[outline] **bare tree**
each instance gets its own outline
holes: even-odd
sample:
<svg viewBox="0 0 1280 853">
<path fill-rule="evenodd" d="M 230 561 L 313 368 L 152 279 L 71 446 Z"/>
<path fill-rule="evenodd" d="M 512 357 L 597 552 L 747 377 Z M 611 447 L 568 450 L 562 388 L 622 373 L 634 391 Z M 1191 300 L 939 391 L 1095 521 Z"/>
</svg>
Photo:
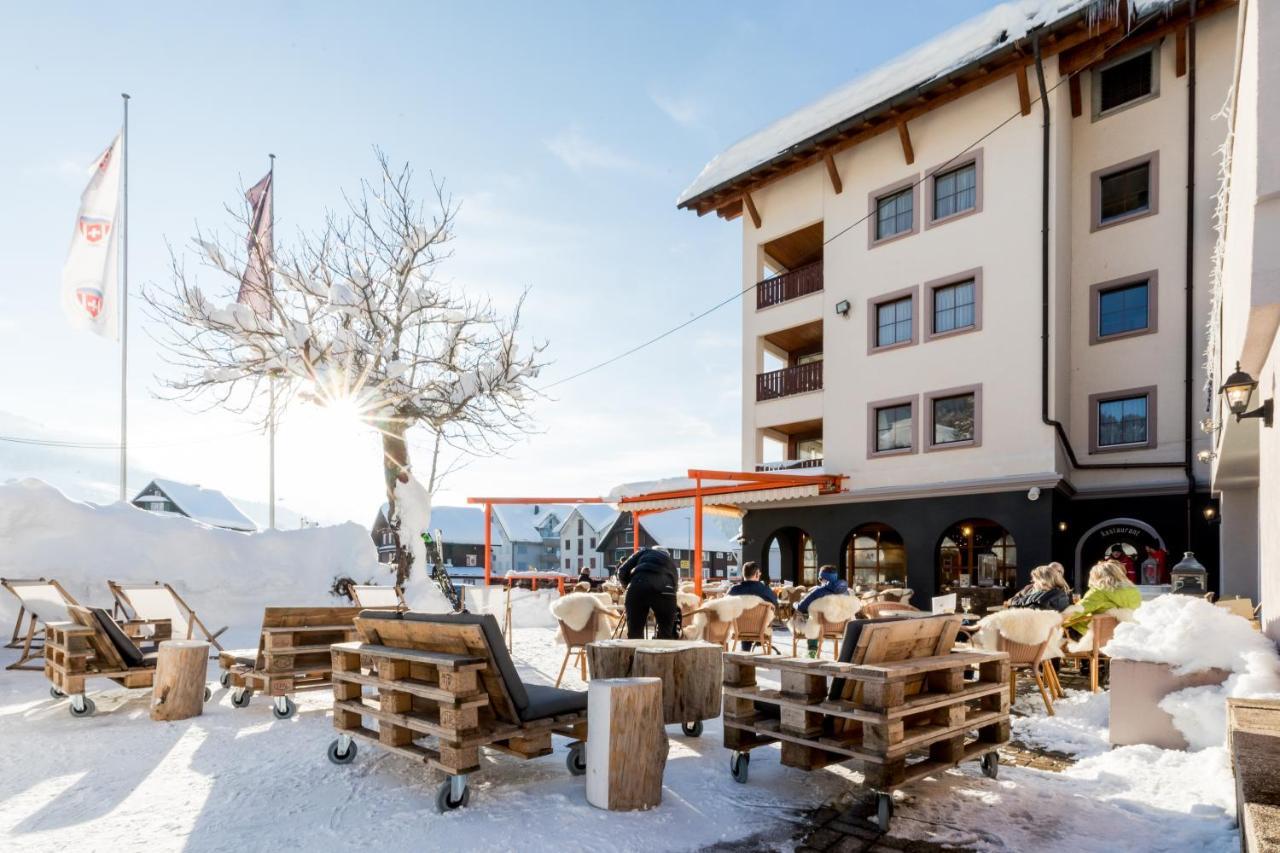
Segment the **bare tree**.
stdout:
<svg viewBox="0 0 1280 853">
<path fill-rule="evenodd" d="M 533 427 L 528 413 L 545 344 L 521 352 L 517 342 L 524 295 L 505 317 L 486 299 L 473 297 L 437 277 L 440 264 L 450 257 L 457 206 L 435 180 L 430 205 L 414 198 L 411 168 L 393 169 L 382 152 L 377 153 L 380 175 L 374 182 L 362 181 L 357 195 L 344 197 L 344 210 L 328 214 L 320 230 L 299 235 L 292 247 L 276 247 L 273 258 L 257 243 L 249 250 L 250 211 L 230 210 L 238 224 L 229 240 L 197 232 L 193 245 L 201 265 L 218 277 L 214 300 L 207 296 L 178 253 L 171 251 L 172 274 L 166 284 L 143 288 L 149 311 L 166 328 L 160 342 L 177 375 L 162 379 L 163 395 L 239 412 L 260 411 L 263 424 L 273 415 L 263 398 L 274 397 L 275 415 L 294 398 L 346 409 L 381 432 L 384 480 L 394 524 L 397 480 L 407 477 L 410 465 L 406 431 L 417 426 L 427 432 L 432 456 L 423 482 L 429 496 L 462 457 L 500 452 Z M 236 302 L 243 272 L 251 259 L 270 271 L 269 311 Z"/>
</svg>

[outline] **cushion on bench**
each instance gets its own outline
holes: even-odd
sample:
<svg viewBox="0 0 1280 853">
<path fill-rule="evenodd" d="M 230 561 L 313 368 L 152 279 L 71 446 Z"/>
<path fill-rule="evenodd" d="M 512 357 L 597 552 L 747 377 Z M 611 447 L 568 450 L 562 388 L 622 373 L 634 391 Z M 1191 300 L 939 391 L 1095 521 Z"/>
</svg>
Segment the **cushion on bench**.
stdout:
<svg viewBox="0 0 1280 853">
<path fill-rule="evenodd" d="M 523 687 L 528 696 L 529 702 L 528 706 L 520 711 L 521 721 L 528 722 L 569 713 L 587 711 L 588 693 L 584 691 L 576 691 L 547 686 L 524 683 Z"/>
<path fill-rule="evenodd" d="M 147 658 L 127 636 L 111 616 L 109 612 L 102 608 L 91 608 L 91 612 L 125 664 L 127 668 L 139 668 L 145 666 L 155 666 L 154 658 L 148 663 Z"/>
</svg>

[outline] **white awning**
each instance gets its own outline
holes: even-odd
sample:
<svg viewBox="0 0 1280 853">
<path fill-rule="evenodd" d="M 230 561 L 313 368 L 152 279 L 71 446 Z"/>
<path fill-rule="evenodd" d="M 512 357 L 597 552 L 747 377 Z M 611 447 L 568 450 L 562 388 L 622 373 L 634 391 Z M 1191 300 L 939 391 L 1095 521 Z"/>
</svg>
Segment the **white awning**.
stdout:
<svg viewBox="0 0 1280 853">
<path fill-rule="evenodd" d="M 721 507 L 742 507 L 818 496 L 820 492 L 820 485 L 816 483 L 811 485 L 792 486 L 768 488 L 725 494 L 704 495 L 703 500 L 704 508 Z M 623 512 L 634 511 L 644 512 L 689 507 L 694 505 L 695 499 L 691 496 L 620 502 L 617 507 Z"/>
</svg>

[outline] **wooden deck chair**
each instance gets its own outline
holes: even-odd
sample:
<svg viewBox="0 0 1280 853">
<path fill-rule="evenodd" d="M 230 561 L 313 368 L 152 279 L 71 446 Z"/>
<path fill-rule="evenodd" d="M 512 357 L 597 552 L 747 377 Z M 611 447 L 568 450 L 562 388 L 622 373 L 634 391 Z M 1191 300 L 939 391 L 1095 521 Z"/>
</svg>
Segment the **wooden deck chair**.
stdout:
<svg viewBox="0 0 1280 853">
<path fill-rule="evenodd" d="M 438 791 L 437 806 L 442 811 L 463 807 L 469 801 L 468 776 L 480 770 L 479 747 L 488 746 L 525 760 L 552 754 L 552 734 L 572 738 L 567 764 L 574 775 L 586 773 L 587 693 L 525 683 L 519 677 L 496 619 L 491 614 L 435 614 L 367 609 L 355 620 L 362 641 L 334 645 L 334 725 L 340 735 L 329 747 L 330 760 L 343 765 L 355 758 L 354 739 L 362 740 L 444 771 L 449 776 Z M 377 662 L 377 677 L 361 674 L 361 658 Z M 364 699 L 363 690 L 371 686 L 378 690 L 378 699 Z M 363 725 L 365 716 L 377 722 L 377 731 Z"/>
<path fill-rule="evenodd" d="M 359 585 L 351 584 L 349 588 L 354 604 L 359 607 L 366 609 L 409 609 L 403 597 L 403 592 L 398 586 L 366 585 Z"/>
<path fill-rule="evenodd" d="M 1100 689 L 1100 666 L 1103 660 L 1110 660 L 1101 651 L 1102 647 L 1109 643 L 1113 636 L 1119 621 L 1115 616 L 1096 614 L 1091 618 L 1088 630 L 1092 640 L 1087 648 L 1072 652 L 1070 642 L 1064 646 L 1062 654 L 1064 658 L 1079 662 L 1085 660 L 1090 661 L 1090 692 L 1097 693 Z"/>
<path fill-rule="evenodd" d="M 5 668 L 11 670 L 42 671 L 42 665 L 27 665 L 28 662 L 42 657 L 46 639 L 44 626 L 50 622 L 70 622 L 71 618 L 68 608 L 79 604 L 56 580 L 36 579 L 0 579 L 0 584 L 20 601 L 20 605 L 10 641 L 4 646 L 21 650 L 19 659 Z"/>
<path fill-rule="evenodd" d="M 735 621 L 734 631 L 738 642 L 753 642 L 765 654 L 774 653 L 772 628 L 775 612 L 775 606 L 766 602 L 743 611 Z"/>
<path fill-rule="evenodd" d="M 196 613 L 170 584 L 157 581 L 151 584 L 129 584 L 108 580 L 107 583 L 119 610 L 136 622 L 143 624 L 169 623 L 169 637 L 175 639 L 201 639 L 195 635 L 197 630 L 219 653 L 223 648 L 217 638 L 227 630 L 227 626 L 211 632 Z"/>
</svg>

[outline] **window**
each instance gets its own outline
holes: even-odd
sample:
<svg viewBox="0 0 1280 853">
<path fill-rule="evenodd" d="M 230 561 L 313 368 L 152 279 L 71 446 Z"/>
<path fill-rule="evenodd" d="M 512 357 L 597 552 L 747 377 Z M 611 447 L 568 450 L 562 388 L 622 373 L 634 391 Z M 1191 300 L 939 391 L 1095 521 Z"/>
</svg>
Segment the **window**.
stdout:
<svg viewBox="0 0 1280 853">
<path fill-rule="evenodd" d="M 583 568 L 584 564 L 584 560 L 580 557 L 577 561 L 577 568 L 579 569 Z"/>
<path fill-rule="evenodd" d="M 874 450 L 878 453 L 906 450 L 912 448 L 912 405 L 908 403 L 883 407 L 875 409 L 875 427 Z"/>
<path fill-rule="evenodd" d="M 1155 448 L 1156 444 L 1155 405 L 1156 389 L 1152 387 L 1132 389 L 1091 396 L 1090 452 Z"/>
<path fill-rule="evenodd" d="M 564 549 L 567 550 L 571 549 L 571 540 L 565 538 L 564 543 Z"/>
<path fill-rule="evenodd" d="M 578 538 L 577 543 L 577 552 L 579 555 L 583 554 L 583 540 Z"/>
<path fill-rule="evenodd" d="M 1152 153 L 1093 173 L 1092 198 L 1092 231 L 1156 213 L 1158 194 L 1158 153 Z"/>
<path fill-rule="evenodd" d="M 935 176 L 933 180 L 933 220 L 938 220 L 976 208 L 977 202 L 977 167 L 975 163 L 970 163 Z"/>
<path fill-rule="evenodd" d="M 571 568 L 571 562 L 570 558 L 565 558 L 564 563 L 564 568 L 567 570 Z"/>
<path fill-rule="evenodd" d="M 933 288 L 933 334 L 937 335 L 974 327 L 976 323 L 976 295 L 975 280 L 968 280 Z"/>
<path fill-rule="evenodd" d="M 880 304 L 876 308 L 876 346 L 881 347 L 910 342 L 912 337 L 912 299 L 907 297 Z"/>
<path fill-rule="evenodd" d="M 597 545 L 597 541 L 595 537 L 591 537 L 589 540 L 589 546 L 593 551 Z"/>
<path fill-rule="evenodd" d="M 582 536 L 584 532 L 584 520 L 579 516 L 577 527 L 578 536 Z"/>
<path fill-rule="evenodd" d="M 1090 343 L 1095 344 L 1111 340 L 1157 332 L 1157 272 L 1153 270 L 1138 275 L 1096 284 L 1091 287 L 1090 320 Z"/>
<path fill-rule="evenodd" d="M 926 447 L 927 451 L 979 446 L 981 442 L 981 384 L 932 392 L 926 395 L 926 411 L 929 417 Z"/>
<path fill-rule="evenodd" d="M 907 188 L 877 200 L 876 231 L 876 239 L 881 240 L 910 231 L 913 223 L 913 193 L 911 188 Z"/>
<path fill-rule="evenodd" d="M 589 560 L 589 566 L 593 571 L 596 567 L 596 558 L 592 556 Z"/>
<path fill-rule="evenodd" d="M 907 579 L 906 566 L 906 553 L 902 537 L 893 528 L 877 523 L 869 523 L 855 530 L 846 547 L 846 574 L 851 577 L 853 584 L 870 585 L 880 588 L 891 583 L 905 584 Z"/>
<path fill-rule="evenodd" d="M 1093 116 L 1094 120 L 1110 113 L 1154 97 L 1158 94 L 1158 55 L 1155 49 L 1149 49 L 1101 66 L 1093 74 Z"/>
<path fill-rule="evenodd" d="M 803 439 L 796 442 L 796 460 L 819 460 L 823 459 L 823 441 L 821 437 Z"/>
</svg>

